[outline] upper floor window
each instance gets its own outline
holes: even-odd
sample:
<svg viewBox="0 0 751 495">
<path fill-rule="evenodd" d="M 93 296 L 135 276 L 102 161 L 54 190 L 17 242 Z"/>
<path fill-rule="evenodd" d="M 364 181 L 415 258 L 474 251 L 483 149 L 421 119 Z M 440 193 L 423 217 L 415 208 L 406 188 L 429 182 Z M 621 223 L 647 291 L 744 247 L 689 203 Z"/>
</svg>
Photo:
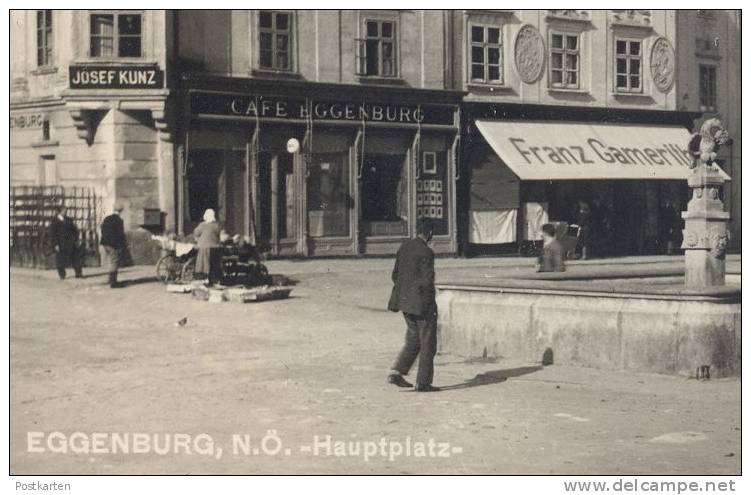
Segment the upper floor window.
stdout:
<svg viewBox="0 0 751 495">
<path fill-rule="evenodd" d="M 716 66 L 700 65 L 700 74 L 699 88 L 700 110 L 703 112 L 716 112 L 716 86 Z"/>
<path fill-rule="evenodd" d="M 41 67 L 51 65 L 52 63 L 53 37 L 52 32 L 52 10 L 39 10 L 37 13 L 36 26 L 37 24 L 37 66 Z"/>
<path fill-rule="evenodd" d="M 616 39 L 615 43 L 616 79 L 616 92 L 629 92 L 638 93 L 642 91 L 642 43 L 640 40 Z"/>
<path fill-rule="evenodd" d="M 552 87 L 578 89 L 580 84 L 580 39 L 578 34 L 562 33 L 552 33 L 550 48 L 551 52 L 550 59 L 551 81 Z"/>
<path fill-rule="evenodd" d="M 292 70 L 292 20 L 290 12 L 264 11 L 259 12 L 259 43 L 260 51 L 259 66 L 264 69 L 279 70 L 288 71 Z"/>
<path fill-rule="evenodd" d="M 396 22 L 388 20 L 372 20 L 368 19 L 364 21 L 365 31 L 365 37 L 357 40 L 357 74 L 365 76 L 397 77 L 396 44 Z"/>
<path fill-rule="evenodd" d="M 141 14 L 105 13 L 98 13 L 90 15 L 90 57 L 140 57 L 142 53 L 142 18 Z"/>
<path fill-rule="evenodd" d="M 503 84 L 503 69 L 501 28 L 497 26 L 492 26 L 472 24 L 469 26 L 470 34 L 470 70 L 472 82 L 499 84 Z"/>
</svg>

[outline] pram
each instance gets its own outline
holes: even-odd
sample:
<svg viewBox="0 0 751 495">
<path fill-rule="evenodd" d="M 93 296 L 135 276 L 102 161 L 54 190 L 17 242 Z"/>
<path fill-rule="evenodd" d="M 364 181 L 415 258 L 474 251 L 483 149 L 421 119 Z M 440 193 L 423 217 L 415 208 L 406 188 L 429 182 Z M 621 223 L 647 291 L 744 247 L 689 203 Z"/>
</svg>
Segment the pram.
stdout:
<svg viewBox="0 0 751 495">
<path fill-rule="evenodd" d="M 152 239 L 160 243 L 163 253 L 156 264 L 156 273 L 158 278 L 165 284 L 174 283 L 188 283 L 192 281 L 194 273 L 197 251 L 194 243 L 181 242 L 164 236 L 152 236 Z"/>
</svg>

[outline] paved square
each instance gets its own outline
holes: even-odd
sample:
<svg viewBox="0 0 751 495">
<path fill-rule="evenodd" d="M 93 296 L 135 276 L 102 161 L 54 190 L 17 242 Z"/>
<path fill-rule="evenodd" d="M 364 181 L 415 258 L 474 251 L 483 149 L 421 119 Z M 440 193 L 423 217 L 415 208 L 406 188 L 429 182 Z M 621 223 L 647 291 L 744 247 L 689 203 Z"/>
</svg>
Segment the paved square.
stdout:
<svg viewBox="0 0 751 495">
<path fill-rule="evenodd" d="M 90 270 L 88 279 L 56 281 L 52 272 L 11 271 L 11 473 L 16 474 L 219 474 L 298 473 L 627 474 L 739 474 L 741 454 L 741 383 L 737 378 L 701 382 L 680 377 L 553 366 L 543 368 L 505 356 L 495 361 L 441 354 L 436 359 L 436 384 L 449 389 L 433 394 L 407 393 L 385 383 L 386 373 L 403 340 L 404 318 L 384 310 L 389 292 L 391 259 L 352 260 L 270 261 L 272 272 L 287 274 L 298 281 L 290 299 L 253 304 L 213 304 L 166 292 L 163 285 L 149 281 L 151 267 L 128 268 L 121 278 L 135 281 L 121 291 L 107 289 L 100 271 Z M 439 280 L 470 270 L 531 270 L 531 261 L 438 259 Z M 131 440 L 146 433 L 151 443 L 147 453 L 109 453 L 92 453 L 92 445 L 111 447 L 113 435 Z M 69 452 L 50 452 L 66 444 Z M 187 316 L 184 327 L 175 323 Z"/>
</svg>

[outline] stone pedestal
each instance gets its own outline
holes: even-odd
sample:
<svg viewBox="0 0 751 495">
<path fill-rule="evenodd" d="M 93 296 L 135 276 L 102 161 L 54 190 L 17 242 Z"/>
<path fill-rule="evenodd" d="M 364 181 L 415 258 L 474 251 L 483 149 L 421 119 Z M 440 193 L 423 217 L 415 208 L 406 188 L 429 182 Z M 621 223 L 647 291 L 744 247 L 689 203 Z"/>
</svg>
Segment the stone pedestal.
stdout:
<svg viewBox="0 0 751 495">
<path fill-rule="evenodd" d="M 685 223 L 682 248 L 685 249 L 685 284 L 690 287 L 705 287 L 725 285 L 725 254 L 727 242 L 727 224 L 729 220 L 729 214 L 723 210 L 723 204 L 719 197 L 719 188 L 723 186 L 725 180 L 715 165 L 709 166 L 701 164 L 697 167 L 688 179 L 688 184 L 692 191 L 692 197 L 688 204 L 687 211 L 682 213 Z"/>
</svg>

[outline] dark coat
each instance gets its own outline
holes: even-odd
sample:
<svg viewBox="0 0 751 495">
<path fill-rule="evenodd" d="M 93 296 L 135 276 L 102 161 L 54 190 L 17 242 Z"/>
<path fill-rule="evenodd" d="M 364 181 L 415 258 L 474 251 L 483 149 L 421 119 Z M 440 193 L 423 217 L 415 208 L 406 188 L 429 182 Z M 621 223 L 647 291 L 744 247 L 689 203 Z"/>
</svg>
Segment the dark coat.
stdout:
<svg viewBox="0 0 751 495">
<path fill-rule="evenodd" d="M 104 219 L 101 226 L 101 238 L 100 245 L 107 246 L 114 248 L 119 249 L 126 247 L 126 239 L 124 231 L 123 221 L 118 214 L 111 214 Z"/>
<path fill-rule="evenodd" d="M 434 254 L 425 241 L 419 238 L 404 242 L 398 251 L 392 275 L 394 285 L 388 305 L 388 309 L 395 312 L 400 311 L 413 315 L 428 315 L 429 311 L 434 311 L 435 303 L 435 289 Z"/>
<path fill-rule="evenodd" d="M 539 265 L 538 272 L 561 272 L 565 271 L 563 251 L 563 248 L 561 244 L 557 239 L 553 239 L 548 245 L 544 246 L 542 254 L 538 260 Z"/>
<path fill-rule="evenodd" d="M 58 247 L 60 253 L 70 253 L 76 249 L 77 245 L 79 232 L 74 222 L 70 217 L 65 216 L 61 221 L 58 216 L 55 216 L 50 223 L 48 232 L 50 245 L 53 247 Z"/>
</svg>

